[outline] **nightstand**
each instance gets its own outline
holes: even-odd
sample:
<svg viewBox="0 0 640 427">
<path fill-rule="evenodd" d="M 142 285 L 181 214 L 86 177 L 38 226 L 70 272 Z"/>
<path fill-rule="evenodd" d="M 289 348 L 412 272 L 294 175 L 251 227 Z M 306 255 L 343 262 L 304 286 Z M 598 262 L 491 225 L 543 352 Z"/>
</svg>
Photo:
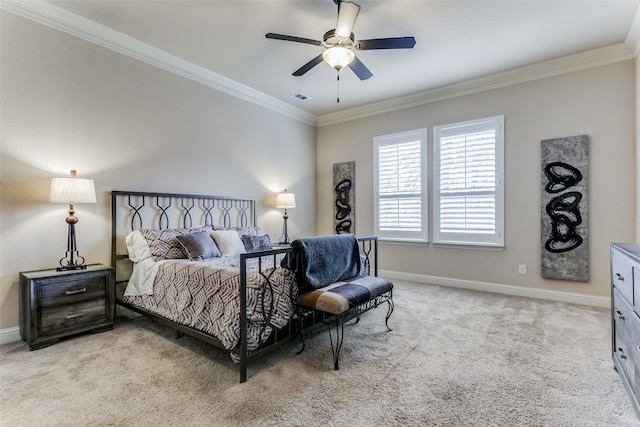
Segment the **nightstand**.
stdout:
<svg viewBox="0 0 640 427">
<path fill-rule="evenodd" d="M 63 337 L 87 331 L 100 332 L 112 329 L 115 322 L 115 287 L 114 268 L 96 264 L 81 270 L 58 271 L 54 269 L 26 272 L 21 272 L 19 276 L 20 310 L 20 334 L 31 350 L 42 348 L 53 344 Z"/>
</svg>

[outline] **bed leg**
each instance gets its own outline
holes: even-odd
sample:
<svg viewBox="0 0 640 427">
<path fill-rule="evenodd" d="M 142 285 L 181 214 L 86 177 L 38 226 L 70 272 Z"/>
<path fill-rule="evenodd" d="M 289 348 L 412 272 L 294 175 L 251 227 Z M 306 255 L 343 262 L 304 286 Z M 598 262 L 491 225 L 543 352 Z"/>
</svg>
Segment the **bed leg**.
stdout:
<svg viewBox="0 0 640 427">
<path fill-rule="evenodd" d="M 242 361 L 241 361 L 239 366 L 240 380 L 239 382 L 242 383 L 246 382 L 247 378 L 247 369 L 246 362 Z"/>
</svg>

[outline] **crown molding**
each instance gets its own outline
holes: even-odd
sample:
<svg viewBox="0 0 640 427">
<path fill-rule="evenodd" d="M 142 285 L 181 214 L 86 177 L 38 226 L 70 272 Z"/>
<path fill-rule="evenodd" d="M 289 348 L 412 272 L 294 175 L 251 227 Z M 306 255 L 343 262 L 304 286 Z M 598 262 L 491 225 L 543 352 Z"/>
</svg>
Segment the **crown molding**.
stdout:
<svg viewBox="0 0 640 427">
<path fill-rule="evenodd" d="M 107 27 L 41 0 L 1 0 L 0 8 L 20 16 L 61 31 L 175 74 L 189 79 L 214 89 L 263 107 L 306 124 L 316 126 L 316 116 L 310 113 L 274 98 L 202 67 L 180 58 Z"/>
<path fill-rule="evenodd" d="M 640 5 L 637 10 L 628 33 L 626 38 L 625 43 L 632 48 L 636 56 L 640 53 Z"/>
<path fill-rule="evenodd" d="M 326 126 L 404 109 L 486 91 L 510 86 L 522 83 L 596 67 L 631 59 L 635 57 L 633 49 L 625 43 L 593 50 L 531 65 L 456 84 L 442 87 L 406 96 L 369 104 L 362 106 L 318 116 L 317 127 Z"/>
</svg>

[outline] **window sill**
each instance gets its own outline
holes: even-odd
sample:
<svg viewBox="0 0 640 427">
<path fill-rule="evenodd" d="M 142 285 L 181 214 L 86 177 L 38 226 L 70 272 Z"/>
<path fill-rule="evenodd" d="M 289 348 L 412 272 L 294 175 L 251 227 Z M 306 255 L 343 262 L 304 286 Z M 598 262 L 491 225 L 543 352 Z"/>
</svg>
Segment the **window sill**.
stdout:
<svg viewBox="0 0 640 427">
<path fill-rule="evenodd" d="M 404 239 L 382 238 L 379 237 L 378 241 L 381 243 L 398 245 L 421 246 L 428 246 L 429 242 L 427 241 L 408 240 Z"/>
<path fill-rule="evenodd" d="M 441 248 L 458 249 L 475 250 L 498 251 L 504 251 L 504 245 L 493 245 L 481 244 L 459 243 L 445 243 L 441 242 L 437 243 L 434 242 L 433 246 Z"/>
</svg>

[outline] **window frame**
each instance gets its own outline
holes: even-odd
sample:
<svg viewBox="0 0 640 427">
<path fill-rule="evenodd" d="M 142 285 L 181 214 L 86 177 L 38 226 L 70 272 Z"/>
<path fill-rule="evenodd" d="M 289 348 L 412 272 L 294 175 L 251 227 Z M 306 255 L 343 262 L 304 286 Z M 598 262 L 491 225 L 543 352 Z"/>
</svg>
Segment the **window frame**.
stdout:
<svg viewBox="0 0 640 427">
<path fill-rule="evenodd" d="M 385 241 L 405 243 L 426 244 L 429 242 L 428 218 L 429 214 L 428 195 L 429 195 L 428 178 L 429 174 L 428 167 L 428 130 L 425 128 L 380 136 L 373 137 L 374 153 L 373 154 L 374 216 L 374 231 L 380 241 Z M 379 206 L 381 198 L 379 184 L 379 147 L 386 145 L 397 145 L 416 141 L 420 141 L 420 181 L 421 185 L 420 196 L 421 209 L 420 231 L 413 232 L 396 230 L 381 230 L 379 220 Z"/>
<path fill-rule="evenodd" d="M 504 119 L 504 115 L 490 117 L 436 126 L 433 129 L 433 187 L 432 191 L 433 197 L 432 207 L 433 225 L 433 241 L 435 245 L 493 249 L 504 249 Z M 442 199 L 440 186 L 441 176 L 440 172 L 441 162 L 441 135 L 443 131 L 458 128 L 480 127 L 492 121 L 495 131 L 495 189 L 493 193 L 495 197 L 495 233 L 467 232 L 442 232 L 440 225 L 440 208 Z M 465 195 L 472 195 L 469 191 L 460 191 Z"/>
</svg>

